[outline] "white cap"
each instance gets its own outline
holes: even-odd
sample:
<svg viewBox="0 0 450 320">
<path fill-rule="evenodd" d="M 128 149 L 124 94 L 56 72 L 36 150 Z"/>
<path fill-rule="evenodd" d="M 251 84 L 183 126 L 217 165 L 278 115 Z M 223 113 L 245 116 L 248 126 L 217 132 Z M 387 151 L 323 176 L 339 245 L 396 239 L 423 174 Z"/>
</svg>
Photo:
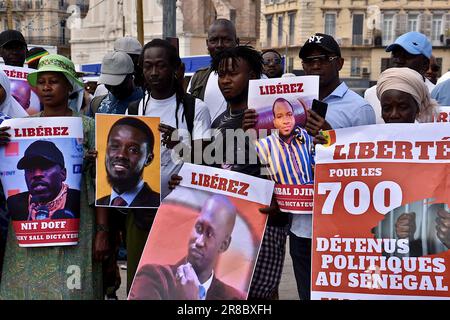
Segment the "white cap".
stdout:
<svg viewBox="0 0 450 320">
<path fill-rule="evenodd" d="M 125 36 L 127 37 L 120 38 L 115 41 L 114 46 L 114 51 L 121 51 L 130 54 L 140 55 L 142 50 L 142 46 L 139 41 L 135 38 L 130 36 Z"/>
</svg>

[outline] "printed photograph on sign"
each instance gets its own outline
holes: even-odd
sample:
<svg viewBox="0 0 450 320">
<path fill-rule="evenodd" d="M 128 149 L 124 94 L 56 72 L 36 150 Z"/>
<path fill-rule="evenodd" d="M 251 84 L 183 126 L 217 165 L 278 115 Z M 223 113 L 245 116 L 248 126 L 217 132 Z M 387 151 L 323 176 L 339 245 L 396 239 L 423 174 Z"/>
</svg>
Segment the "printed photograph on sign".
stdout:
<svg viewBox="0 0 450 320">
<path fill-rule="evenodd" d="M 315 76 L 296 77 L 258 80 L 250 80 L 248 106 L 255 109 L 258 115 L 256 129 L 268 129 L 267 136 L 261 136 L 261 131 L 256 144 L 257 153 L 263 168 L 263 174 L 270 177 L 276 184 L 275 189 L 275 196 L 281 211 L 299 214 L 311 214 L 313 199 L 313 172 L 312 168 L 314 164 L 312 139 L 304 128 L 306 123 L 307 109 L 310 109 L 318 97 L 319 85 L 319 78 Z"/>
<path fill-rule="evenodd" d="M 11 141 L 7 145 L 0 148 L 2 159 L 0 164 L 1 180 L 6 197 L 8 210 L 19 246 L 24 247 L 52 246 L 61 245 L 76 245 L 78 241 L 78 234 L 80 214 L 80 191 L 83 157 L 83 134 L 81 118 L 58 118 L 46 119 L 46 125 L 42 127 L 42 120 L 38 118 L 5 120 L 1 125 L 10 126 Z"/>
<path fill-rule="evenodd" d="M 96 206 L 136 208 L 157 208 L 160 203 L 160 135 L 158 128 L 159 118 L 127 116 L 121 115 L 96 114 L 96 141 L 98 154 L 97 163 Z"/>
<path fill-rule="evenodd" d="M 257 202 L 251 201 L 221 192 L 211 192 L 198 189 L 192 183 L 189 187 L 180 185 L 164 199 L 158 211 L 138 267 L 128 298 L 132 300 L 243 300 L 247 297 L 267 218 L 258 211 L 263 205 Z M 232 181 L 239 181 L 231 172 L 218 169 L 210 169 L 212 175 L 216 172 L 221 172 L 220 177 Z M 264 189 L 265 180 L 251 178 L 254 183 L 259 183 Z M 253 192 L 249 189 L 248 194 L 251 198 Z M 200 170 L 204 173 L 204 168 L 198 166 Z"/>
<path fill-rule="evenodd" d="M 23 117 L 28 115 L 32 115 L 41 111 L 41 105 L 38 97 L 29 84 L 27 80 L 27 74 L 35 70 L 29 68 L 4 65 L 2 67 L 3 71 L 7 76 L 10 81 L 10 90 L 11 94 L 15 100 L 22 108 L 22 110 L 14 110 L 14 114 L 18 117 L 20 116 Z"/>
</svg>

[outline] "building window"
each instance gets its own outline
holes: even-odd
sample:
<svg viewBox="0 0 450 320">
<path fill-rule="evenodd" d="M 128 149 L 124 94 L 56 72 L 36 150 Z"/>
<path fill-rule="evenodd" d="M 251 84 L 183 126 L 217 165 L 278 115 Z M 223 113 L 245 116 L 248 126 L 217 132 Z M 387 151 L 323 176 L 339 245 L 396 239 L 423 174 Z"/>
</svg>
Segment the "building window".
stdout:
<svg viewBox="0 0 450 320">
<path fill-rule="evenodd" d="M 294 45 L 295 41 L 295 22 L 296 14 L 295 12 L 293 13 L 289 13 L 289 43 L 290 45 Z"/>
<path fill-rule="evenodd" d="M 408 17 L 408 32 L 414 31 L 418 32 L 419 30 L 419 15 L 417 14 L 409 14 Z"/>
<path fill-rule="evenodd" d="M 272 33 L 272 25 L 273 17 L 271 16 L 267 16 L 266 19 L 266 29 L 267 35 L 266 33 L 267 43 L 267 47 L 271 47 Z"/>
<path fill-rule="evenodd" d="M 393 43 L 394 39 L 394 15 L 392 14 L 385 14 L 383 17 L 383 45 L 387 45 Z"/>
<path fill-rule="evenodd" d="M 354 14 L 353 17 L 353 29 L 352 44 L 355 45 L 362 45 L 363 43 L 363 28 L 364 18 L 364 14 Z"/>
<path fill-rule="evenodd" d="M 325 16 L 325 24 L 324 33 L 332 36 L 335 37 L 336 25 L 336 14 L 334 13 L 326 13 Z"/>
<path fill-rule="evenodd" d="M 381 73 L 387 69 L 391 67 L 392 67 L 392 59 L 390 58 L 382 58 L 381 61 L 381 66 L 380 73 Z"/>
<path fill-rule="evenodd" d="M 351 57 L 351 76 L 361 76 L 361 57 Z"/>
<path fill-rule="evenodd" d="M 443 33 L 443 16 L 442 14 L 436 15 L 437 14 L 433 15 L 432 24 L 432 30 L 431 39 L 433 43 L 433 45 L 439 45 L 440 43 L 440 37 Z"/>
<path fill-rule="evenodd" d="M 278 19 L 278 47 L 281 47 L 283 43 L 283 16 L 279 16 Z"/>
</svg>

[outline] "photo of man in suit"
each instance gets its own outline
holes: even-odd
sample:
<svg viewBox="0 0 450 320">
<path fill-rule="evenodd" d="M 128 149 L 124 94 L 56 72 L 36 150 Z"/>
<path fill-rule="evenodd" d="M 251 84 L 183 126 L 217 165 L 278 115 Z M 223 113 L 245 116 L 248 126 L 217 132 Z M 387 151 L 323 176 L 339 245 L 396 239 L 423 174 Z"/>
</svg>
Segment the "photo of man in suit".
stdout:
<svg viewBox="0 0 450 320">
<path fill-rule="evenodd" d="M 213 195 L 206 200 L 195 222 L 189 239 L 187 256 L 174 265 L 145 264 L 137 271 L 128 299 L 135 300 L 239 300 L 246 298 L 243 293 L 218 279 L 215 274 L 214 269 L 221 254 L 228 249 L 232 240 L 231 236 L 235 224 L 237 212 L 236 208 L 225 196 Z"/>
<path fill-rule="evenodd" d="M 80 190 L 71 189 L 65 182 L 67 175 L 63 154 L 52 141 L 38 140 L 29 145 L 24 154 L 17 164 L 18 170 L 25 170 L 25 179 L 28 191 L 8 197 L 7 201 L 8 209 L 13 220 L 19 221 L 79 218 L 80 204 Z"/>
<path fill-rule="evenodd" d="M 155 143 L 153 134 L 150 128 L 142 121 L 134 117 L 125 117 L 116 121 L 112 126 L 109 132 L 107 139 L 105 162 L 107 178 L 108 182 L 111 187 L 111 194 L 97 200 L 95 204 L 102 206 L 140 208 L 151 208 L 158 207 L 160 203 L 160 194 L 152 190 L 148 184 L 143 179 L 143 174 L 144 168 L 150 165 L 154 157 L 153 148 Z"/>
</svg>

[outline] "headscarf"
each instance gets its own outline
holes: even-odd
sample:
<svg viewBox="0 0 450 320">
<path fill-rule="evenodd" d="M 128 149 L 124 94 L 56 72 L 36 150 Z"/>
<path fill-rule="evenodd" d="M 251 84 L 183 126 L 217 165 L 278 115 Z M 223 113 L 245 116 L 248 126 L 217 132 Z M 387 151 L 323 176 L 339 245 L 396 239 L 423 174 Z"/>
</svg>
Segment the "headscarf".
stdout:
<svg viewBox="0 0 450 320">
<path fill-rule="evenodd" d="M 8 116 L 13 118 L 24 117 L 28 115 L 24 108 L 16 100 L 11 94 L 11 88 L 10 81 L 6 74 L 0 69 L 0 84 L 6 92 L 6 97 L 4 101 L 0 105 L 0 112 Z"/>
<path fill-rule="evenodd" d="M 416 117 L 417 121 L 422 123 L 429 122 L 433 122 L 436 114 L 438 105 L 436 101 L 431 98 L 428 88 L 425 84 L 423 76 L 414 70 L 409 68 L 390 68 L 382 72 L 377 83 L 377 96 L 380 101 L 383 93 L 388 90 L 398 90 L 410 94 L 418 104 L 419 108 L 419 112 Z"/>
</svg>

